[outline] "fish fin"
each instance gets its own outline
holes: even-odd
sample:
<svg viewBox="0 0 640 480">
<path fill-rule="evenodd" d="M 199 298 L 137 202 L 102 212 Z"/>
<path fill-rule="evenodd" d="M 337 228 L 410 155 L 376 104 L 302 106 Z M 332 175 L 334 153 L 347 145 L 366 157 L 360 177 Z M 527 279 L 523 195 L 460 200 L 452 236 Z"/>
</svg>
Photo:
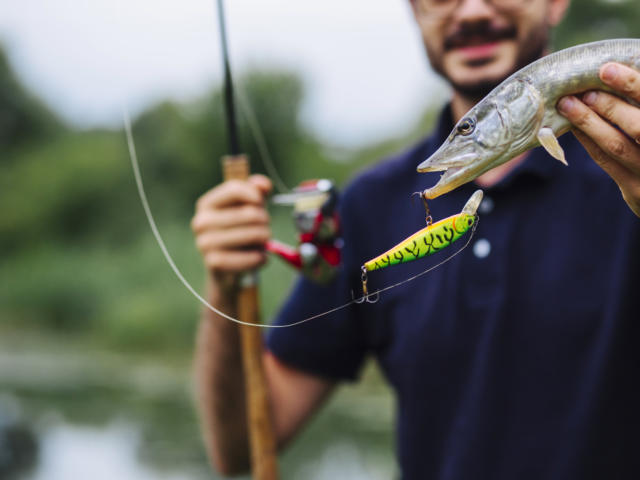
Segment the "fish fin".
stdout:
<svg viewBox="0 0 640 480">
<path fill-rule="evenodd" d="M 547 152 L 553 157 L 558 160 L 565 165 L 568 165 L 565 156 L 564 152 L 558 141 L 551 128 L 543 127 L 538 131 L 537 138 L 540 143 Z"/>
</svg>

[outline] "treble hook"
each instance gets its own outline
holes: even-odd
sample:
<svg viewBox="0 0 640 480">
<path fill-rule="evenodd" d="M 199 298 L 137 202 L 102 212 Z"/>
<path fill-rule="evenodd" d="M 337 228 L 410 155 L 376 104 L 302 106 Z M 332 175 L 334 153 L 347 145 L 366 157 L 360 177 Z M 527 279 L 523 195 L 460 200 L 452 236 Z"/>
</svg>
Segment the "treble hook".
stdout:
<svg viewBox="0 0 640 480">
<path fill-rule="evenodd" d="M 422 191 L 420 192 L 415 192 L 411 195 L 413 196 L 418 195 L 421 199 L 423 203 L 425 209 L 426 215 L 425 219 L 427 227 L 428 226 L 429 226 L 433 223 L 433 219 L 430 212 L 426 197 Z"/>
<path fill-rule="evenodd" d="M 361 274 L 362 288 L 363 294 L 361 298 L 357 299 L 354 298 L 353 301 L 358 304 L 361 304 L 365 302 L 372 304 L 378 302 L 379 298 L 379 291 L 377 291 L 373 294 L 369 294 L 367 284 L 368 280 L 366 267 L 363 265 L 361 268 Z"/>
</svg>

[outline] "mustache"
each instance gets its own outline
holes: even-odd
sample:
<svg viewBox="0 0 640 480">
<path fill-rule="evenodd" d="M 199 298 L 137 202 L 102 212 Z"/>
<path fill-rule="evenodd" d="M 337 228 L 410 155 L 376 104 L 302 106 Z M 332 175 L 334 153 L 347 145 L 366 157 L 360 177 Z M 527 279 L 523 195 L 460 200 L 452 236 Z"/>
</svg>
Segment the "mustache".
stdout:
<svg viewBox="0 0 640 480">
<path fill-rule="evenodd" d="M 496 27 L 487 22 L 478 22 L 470 24 L 464 24 L 457 30 L 450 35 L 446 37 L 443 44 L 445 51 L 456 48 L 493 42 L 505 39 L 512 39 L 516 38 L 517 30 L 515 26 L 500 27 Z"/>
</svg>

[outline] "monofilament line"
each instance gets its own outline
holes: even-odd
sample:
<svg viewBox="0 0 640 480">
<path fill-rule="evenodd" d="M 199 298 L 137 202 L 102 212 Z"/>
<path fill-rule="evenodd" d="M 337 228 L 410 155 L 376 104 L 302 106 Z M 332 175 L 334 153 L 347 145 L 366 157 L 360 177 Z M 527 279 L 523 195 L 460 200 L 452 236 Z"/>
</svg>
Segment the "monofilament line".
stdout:
<svg viewBox="0 0 640 480">
<path fill-rule="evenodd" d="M 224 318 L 237 323 L 252 326 L 263 326 L 241 321 L 228 315 L 212 306 L 208 301 L 198 294 L 196 290 L 191 285 L 184 277 L 176 265 L 168 251 L 156 225 L 155 221 L 151 212 L 144 188 L 140 171 L 134 142 L 129 114 L 127 109 L 123 107 L 123 119 L 129 154 L 135 178 L 138 193 L 146 216 L 154 236 L 165 258 L 176 275 L 183 284 L 201 303 L 214 312 Z"/>
<path fill-rule="evenodd" d="M 186 279 L 176 265 L 167 248 L 160 234 L 151 211 L 144 187 L 141 175 L 134 142 L 129 114 L 126 108 L 123 108 L 123 120 L 129 155 L 133 170 L 139 197 L 152 232 L 166 260 L 175 274 L 181 282 L 194 297 L 207 308 L 221 317 L 238 324 L 261 328 L 284 328 L 296 326 L 341 310 L 364 299 L 363 295 L 344 304 L 331 309 L 289 324 L 281 325 L 257 324 L 244 322 L 217 309 L 198 293 Z M 470 244 L 479 220 L 476 220 L 475 224 L 467 241 L 460 249 L 442 261 L 420 273 L 409 278 L 371 293 L 372 296 L 408 283 L 428 273 L 444 264 L 456 256 Z"/>
</svg>

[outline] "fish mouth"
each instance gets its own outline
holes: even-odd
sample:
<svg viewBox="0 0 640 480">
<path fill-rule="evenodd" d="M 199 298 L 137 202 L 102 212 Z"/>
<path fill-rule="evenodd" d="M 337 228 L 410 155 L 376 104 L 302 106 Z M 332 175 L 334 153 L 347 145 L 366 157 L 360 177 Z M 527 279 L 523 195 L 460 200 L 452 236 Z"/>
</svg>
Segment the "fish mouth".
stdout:
<svg viewBox="0 0 640 480">
<path fill-rule="evenodd" d="M 436 152 L 429 158 L 418 165 L 417 171 L 421 173 L 429 172 L 442 171 L 455 170 L 469 165 L 479 157 L 474 153 L 468 153 L 461 155 L 456 155 L 455 158 L 446 158 L 448 157 L 452 157 L 444 152 L 441 155 L 440 152 Z"/>
<path fill-rule="evenodd" d="M 446 170 L 439 180 L 433 187 L 425 189 L 423 192 L 423 196 L 427 199 L 432 199 L 449 192 L 466 183 L 472 181 L 487 170 L 482 164 L 467 164 L 463 166 L 447 168 Z"/>
<path fill-rule="evenodd" d="M 436 184 L 432 187 L 424 190 L 423 194 L 425 198 L 430 199 L 435 198 L 456 188 L 466 182 L 466 180 L 460 178 L 460 174 L 464 169 L 464 167 L 453 167 L 447 169 Z"/>
</svg>

